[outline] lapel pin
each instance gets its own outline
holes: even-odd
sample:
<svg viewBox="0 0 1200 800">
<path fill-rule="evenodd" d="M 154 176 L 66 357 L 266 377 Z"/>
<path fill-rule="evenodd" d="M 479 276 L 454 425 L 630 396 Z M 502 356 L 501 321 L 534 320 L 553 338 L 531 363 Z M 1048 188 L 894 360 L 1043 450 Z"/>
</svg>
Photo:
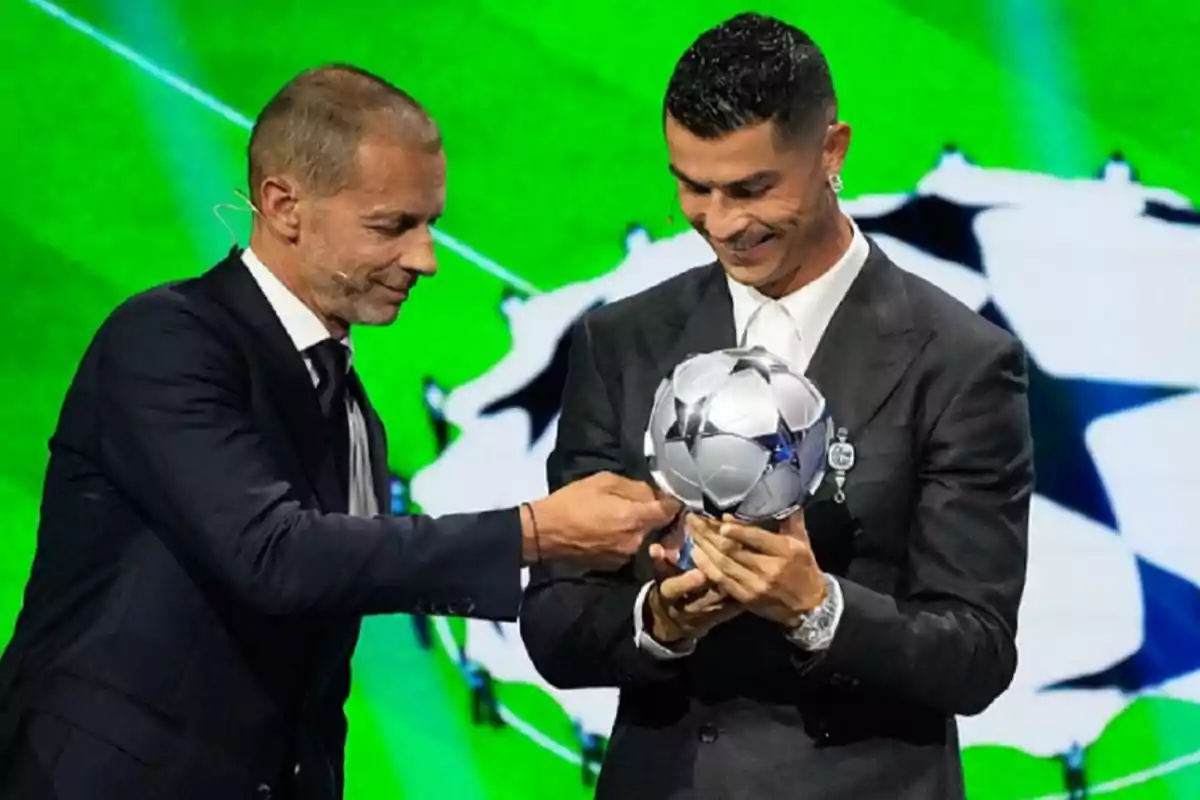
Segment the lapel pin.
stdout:
<svg viewBox="0 0 1200 800">
<path fill-rule="evenodd" d="M 834 498 L 835 502 L 840 503 L 845 502 L 844 486 L 848 472 L 855 465 L 856 455 L 854 446 L 847 441 L 848 432 L 846 428 L 840 426 L 836 432 L 837 441 L 832 442 L 829 447 L 827 459 L 829 467 L 833 472 L 833 476 L 837 489 Z"/>
</svg>

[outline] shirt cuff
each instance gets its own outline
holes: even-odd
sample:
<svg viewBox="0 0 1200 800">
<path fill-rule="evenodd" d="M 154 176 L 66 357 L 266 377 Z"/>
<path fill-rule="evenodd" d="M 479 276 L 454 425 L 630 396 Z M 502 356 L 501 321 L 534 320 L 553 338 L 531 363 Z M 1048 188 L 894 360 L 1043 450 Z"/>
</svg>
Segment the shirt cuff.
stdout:
<svg viewBox="0 0 1200 800">
<path fill-rule="evenodd" d="M 644 630 L 643 621 L 644 604 L 649 591 L 653 585 L 652 581 L 646 583 L 638 594 L 633 609 L 634 640 L 637 648 L 659 660 L 669 660 L 682 658 L 692 654 L 697 644 L 694 640 L 688 640 L 673 646 L 667 646 L 656 641 Z"/>
</svg>

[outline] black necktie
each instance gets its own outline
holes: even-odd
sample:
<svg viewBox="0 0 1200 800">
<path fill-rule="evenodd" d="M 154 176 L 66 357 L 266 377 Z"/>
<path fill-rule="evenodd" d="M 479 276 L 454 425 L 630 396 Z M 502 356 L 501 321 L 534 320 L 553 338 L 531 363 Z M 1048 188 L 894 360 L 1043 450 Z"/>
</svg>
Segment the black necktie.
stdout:
<svg viewBox="0 0 1200 800">
<path fill-rule="evenodd" d="M 323 417 L 326 421 L 333 455 L 336 460 L 337 472 L 345 487 L 349 488 L 349 463 L 350 457 L 349 430 L 346 400 L 348 384 L 348 351 L 345 345 L 332 339 L 326 339 L 306 349 L 305 353 L 310 359 L 318 380 L 316 389 Z"/>
</svg>

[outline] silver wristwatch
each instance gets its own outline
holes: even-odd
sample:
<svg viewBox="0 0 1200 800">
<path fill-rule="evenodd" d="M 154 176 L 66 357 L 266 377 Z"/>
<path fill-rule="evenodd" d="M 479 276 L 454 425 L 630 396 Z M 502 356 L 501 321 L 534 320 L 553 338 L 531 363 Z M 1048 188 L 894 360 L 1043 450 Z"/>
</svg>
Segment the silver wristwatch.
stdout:
<svg viewBox="0 0 1200 800">
<path fill-rule="evenodd" d="M 827 649 L 832 642 L 843 610 L 843 596 L 840 585 L 832 576 L 825 573 L 826 595 L 821 604 L 805 614 L 798 626 L 786 632 L 785 637 L 795 645 L 807 651 L 822 651 Z"/>
</svg>

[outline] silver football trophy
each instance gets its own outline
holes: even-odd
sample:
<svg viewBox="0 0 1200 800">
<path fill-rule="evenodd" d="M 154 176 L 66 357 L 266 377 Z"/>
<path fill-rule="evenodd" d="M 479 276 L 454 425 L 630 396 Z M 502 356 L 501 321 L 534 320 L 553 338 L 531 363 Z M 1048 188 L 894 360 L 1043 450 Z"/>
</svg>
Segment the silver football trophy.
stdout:
<svg viewBox="0 0 1200 800">
<path fill-rule="evenodd" d="M 732 348 L 692 356 L 679 363 L 658 386 L 645 435 L 645 451 L 652 477 L 662 491 L 679 500 L 689 510 L 717 520 L 727 513 L 752 525 L 782 519 L 804 506 L 813 496 L 830 466 L 841 479 L 853 463 L 853 449 L 845 440 L 845 431 L 838 429 L 839 443 L 823 396 L 809 379 L 792 371 L 785 362 L 760 346 Z M 686 535 L 678 563 L 681 569 L 691 569 L 691 540 Z M 831 465 L 830 457 L 836 450 L 839 464 Z"/>
</svg>

